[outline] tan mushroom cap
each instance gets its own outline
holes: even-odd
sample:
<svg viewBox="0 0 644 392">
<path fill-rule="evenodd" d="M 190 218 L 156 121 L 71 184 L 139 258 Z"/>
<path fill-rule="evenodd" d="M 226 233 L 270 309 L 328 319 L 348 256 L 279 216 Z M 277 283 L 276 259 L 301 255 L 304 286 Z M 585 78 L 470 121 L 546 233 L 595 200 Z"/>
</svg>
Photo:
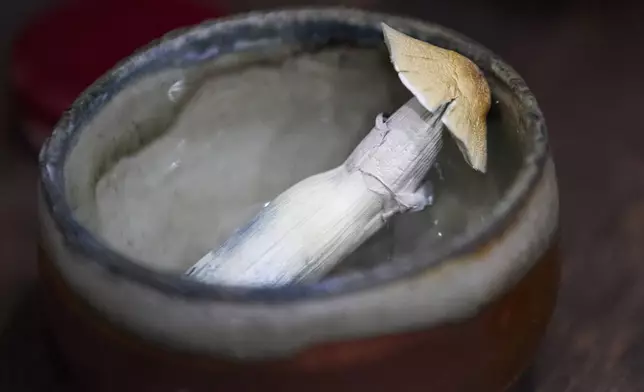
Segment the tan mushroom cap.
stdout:
<svg viewBox="0 0 644 392">
<path fill-rule="evenodd" d="M 486 117 L 491 105 L 491 94 L 487 81 L 478 67 L 469 59 L 455 52 L 438 47 L 406 35 L 382 23 L 383 32 L 393 65 L 403 83 L 428 111 L 433 112 L 438 106 L 447 101 L 454 100 L 443 117 L 443 122 L 457 142 L 466 160 L 474 169 L 484 173 L 487 165 L 487 145 L 486 138 L 487 130 Z"/>
</svg>

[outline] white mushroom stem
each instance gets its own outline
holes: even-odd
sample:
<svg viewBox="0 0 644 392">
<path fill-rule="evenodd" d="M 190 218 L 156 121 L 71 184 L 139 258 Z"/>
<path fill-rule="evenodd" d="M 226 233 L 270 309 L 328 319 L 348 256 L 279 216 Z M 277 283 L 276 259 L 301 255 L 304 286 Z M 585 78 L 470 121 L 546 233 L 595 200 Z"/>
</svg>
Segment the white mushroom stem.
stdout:
<svg viewBox="0 0 644 392">
<path fill-rule="evenodd" d="M 379 115 L 375 126 L 350 155 L 344 163 L 333 169 L 307 178 L 294 185 L 272 201 L 250 222 L 231 236 L 221 247 L 208 253 L 186 272 L 191 278 L 214 284 L 253 286 L 274 286 L 319 279 L 381 228 L 393 215 L 404 212 L 421 210 L 431 203 L 431 188 L 422 182 L 433 164 L 442 146 L 442 117 L 450 103 L 443 103 L 432 115 L 414 97 L 387 119 Z"/>
</svg>

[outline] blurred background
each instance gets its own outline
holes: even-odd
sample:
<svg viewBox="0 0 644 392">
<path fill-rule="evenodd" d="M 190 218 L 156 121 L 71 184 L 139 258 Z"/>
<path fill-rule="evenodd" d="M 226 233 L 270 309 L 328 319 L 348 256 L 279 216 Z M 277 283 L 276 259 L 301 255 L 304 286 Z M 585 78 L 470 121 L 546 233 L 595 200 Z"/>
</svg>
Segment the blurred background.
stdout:
<svg viewBox="0 0 644 392">
<path fill-rule="evenodd" d="M 644 220 L 644 129 L 641 116 L 644 86 L 644 25 L 644 3 L 635 1 L 531 0 L 396 0 L 301 1 L 297 0 L 122 0 L 100 1 L 23 0 L 0 2 L 0 391 L 64 391 L 64 379 L 41 341 L 41 322 L 35 297 L 37 224 L 35 207 L 36 150 L 60 114 L 82 90 L 108 68 L 131 51 L 172 28 L 229 13 L 286 6 L 343 5 L 412 16 L 432 21 L 462 32 L 496 52 L 519 71 L 538 98 L 547 119 L 561 187 L 561 251 L 565 265 L 558 308 L 535 365 L 519 387 L 519 391 L 578 392 L 644 391 Z"/>
</svg>

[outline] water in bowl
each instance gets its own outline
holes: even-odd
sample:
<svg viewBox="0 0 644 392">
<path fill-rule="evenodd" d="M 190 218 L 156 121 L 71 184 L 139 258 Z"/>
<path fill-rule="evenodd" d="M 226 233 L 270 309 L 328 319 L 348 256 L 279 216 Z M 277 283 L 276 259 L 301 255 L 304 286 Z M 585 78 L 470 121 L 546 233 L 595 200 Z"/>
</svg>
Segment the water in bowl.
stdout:
<svg viewBox="0 0 644 392">
<path fill-rule="evenodd" d="M 156 76 L 165 79 L 164 97 L 174 111 L 159 131 L 159 122 L 138 124 L 134 132 L 151 128 L 150 137 L 135 148 L 116 148 L 96 169 L 90 199 L 78 198 L 77 216 L 113 248 L 150 267 L 166 271 L 183 272 L 260 210 L 264 204 L 301 179 L 339 165 L 373 126 L 376 115 L 381 112 L 391 112 L 411 97 L 394 73 L 384 50 L 349 48 L 337 48 L 230 67 L 204 66 L 198 70 Z M 484 176 L 468 167 L 453 142 L 447 136 L 437 164 L 427 176 L 434 186 L 434 205 L 421 212 L 400 215 L 346 259 L 331 274 L 339 274 L 384 262 L 394 262 L 430 252 L 452 236 L 484 220 L 512 176 L 496 168 L 519 155 L 503 152 L 501 159 L 493 156 L 497 149 L 504 149 L 503 121 L 494 107 L 490 117 L 490 170 Z M 124 136 L 121 145 L 131 139 Z"/>
</svg>

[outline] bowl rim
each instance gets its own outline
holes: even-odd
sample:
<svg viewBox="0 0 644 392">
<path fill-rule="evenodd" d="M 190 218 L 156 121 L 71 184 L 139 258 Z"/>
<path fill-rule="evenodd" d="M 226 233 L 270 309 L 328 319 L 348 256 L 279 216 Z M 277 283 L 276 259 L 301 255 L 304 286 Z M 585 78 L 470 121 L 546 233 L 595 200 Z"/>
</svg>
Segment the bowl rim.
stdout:
<svg viewBox="0 0 644 392">
<path fill-rule="evenodd" d="M 117 277 L 125 278 L 169 295 L 195 299 L 233 302 L 278 303 L 349 294 L 356 291 L 367 290 L 420 273 L 425 270 L 476 251 L 505 231 L 538 184 L 549 156 L 549 150 L 546 123 L 535 97 L 517 72 L 489 50 L 476 42 L 452 30 L 430 22 L 402 16 L 342 7 L 306 7 L 244 13 L 208 20 L 200 24 L 172 31 L 142 48 L 116 65 L 85 90 L 62 116 L 40 151 L 39 160 L 40 190 L 46 211 L 52 218 L 68 248 L 85 256 L 84 261 L 97 264 Z M 359 28 L 372 35 L 379 34 L 382 20 L 411 36 L 424 39 L 431 35 L 432 43 L 463 52 L 486 72 L 494 75 L 521 103 L 524 113 L 521 119 L 531 140 L 531 148 L 525 156 L 516 178 L 493 208 L 491 219 L 473 230 L 457 236 L 446 246 L 425 258 L 393 264 L 382 264 L 369 269 L 328 278 L 316 283 L 257 288 L 211 285 L 180 275 L 153 270 L 116 251 L 97 238 L 75 218 L 66 197 L 64 172 L 66 161 L 86 123 L 125 85 L 140 76 L 171 65 L 181 65 L 170 55 L 182 52 L 182 59 L 196 63 L 213 59 L 222 53 L 223 35 L 248 31 L 255 27 L 274 27 L 279 31 L 299 23 L 303 26 L 317 24 L 338 28 L 346 27 Z"/>
</svg>

